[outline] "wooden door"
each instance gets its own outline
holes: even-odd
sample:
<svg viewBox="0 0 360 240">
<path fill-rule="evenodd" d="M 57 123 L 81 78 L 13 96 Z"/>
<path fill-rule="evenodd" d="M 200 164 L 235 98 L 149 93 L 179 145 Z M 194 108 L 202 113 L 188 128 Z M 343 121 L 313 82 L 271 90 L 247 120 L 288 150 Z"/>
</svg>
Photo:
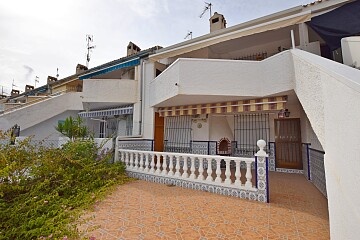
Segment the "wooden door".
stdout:
<svg viewBox="0 0 360 240">
<path fill-rule="evenodd" d="M 164 152 L 164 117 L 160 117 L 159 114 L 160 113 L 155 113 L 155 120 L 154 139 L 154 151 Z"/>
<path fill-rule="evenodd" d="M 275 119 L 275 142 L 276 150 L 275 148 L 276 162 L 276 167 L 278 168 L 299 169 L 303 169 L 302 161 L 301 140 L 301 136 L 300 119 Z"/>
</svg>

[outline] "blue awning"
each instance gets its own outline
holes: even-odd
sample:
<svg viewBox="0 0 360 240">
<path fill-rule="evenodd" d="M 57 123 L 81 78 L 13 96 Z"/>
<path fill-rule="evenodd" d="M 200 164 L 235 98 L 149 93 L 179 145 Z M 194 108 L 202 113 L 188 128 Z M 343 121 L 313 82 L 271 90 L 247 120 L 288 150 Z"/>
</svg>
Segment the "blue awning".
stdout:
<svg viewBox="0 0 360 240">
<path fill-rule="evenodd" d="M 81 80 L 88 79 L 95 76 L 108 73 L 119 69 L 136 66 L 140 64 L 140 58 L 136 58 L 125 62 L 120 63 L 116 65 L 109 67 L 93 72 L 83 75 L 78 78 Z"/>
<path fill-rule="evenodd" d="M 112 116 L 117 115 L 121 115 L 132 114 L 133 112 L 133 107 L 131 106 L 122 106 L 124 107 L 120 107 L 111 109 L 98 110 L 85 112 L 80 112 L 77 114 L 81 117 L 86 118 L 99 117 Z"/>
</svg>

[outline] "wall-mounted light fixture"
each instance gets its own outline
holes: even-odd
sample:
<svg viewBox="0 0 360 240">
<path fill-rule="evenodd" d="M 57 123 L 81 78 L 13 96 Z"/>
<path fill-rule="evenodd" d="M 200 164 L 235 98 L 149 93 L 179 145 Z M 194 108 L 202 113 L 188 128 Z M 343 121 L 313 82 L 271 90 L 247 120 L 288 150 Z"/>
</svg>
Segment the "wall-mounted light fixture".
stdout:
<svg viewBox="0 0 360 240">
<path fill-rule="evenodd" d="M 287 110 L 289 109 L 283 109 L 281 110 L 280 110 L 278 114 L 278 118 L 288 118 L 290 115 L 290 111 Z"/>
</svg>

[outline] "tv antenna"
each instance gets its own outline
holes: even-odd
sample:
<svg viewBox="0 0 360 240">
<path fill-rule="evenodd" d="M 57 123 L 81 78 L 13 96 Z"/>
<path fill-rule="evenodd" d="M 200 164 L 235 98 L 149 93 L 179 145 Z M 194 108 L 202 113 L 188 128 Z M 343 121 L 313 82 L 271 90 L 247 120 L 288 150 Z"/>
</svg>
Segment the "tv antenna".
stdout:
<svg viewBox="0 0 360 240">
<path fill-rule="evenodd" d="M 34 88 L 36 88 L 36 83 L 39 83 L 39 77 L 37 76 L 36 75 L 35 80 Z"/>
<path fill-rule="evenodd" d="M 92 46 L 93 39 L 93 35 L 88 35 L 90 34 L 86 35 L 87 47 L 86 65 L 87 68 L 89 66 L 90 58 L 90 53 L 92 52 L 92 48 L 93 49 L 97 46 L 93 45 Z"/>
<path fill-rule="evenodd" d="M 57 72 L 56 77 L 58 80 L 59 75 L 58 71 L 59 69 L 57 67 Z"/>
<path fill-rule="evenodd" d="M 188 39 L 190 37 L 191 40 L 192 38 L 192 31 L 188 31 L 187 35 L 183 38 L 186 39 Z"/>
<path fill-rule="evenodd" d="M 212 11 L 211 9 L 213 5 L 211 4 L 213 3 L 209 3 L 205 2 L 205 6 L 203 11 L 199 16 L 201 19 L 205 13 L 209 10 L 210 14 L 210 19 L 212 15 Z"/>
<path fill-rule="evenodd" d="M 19 87 L 14 84 L 14 78 L 12 84 L 12 89 L 14 89 L 14 87 Z"/>
</svg>

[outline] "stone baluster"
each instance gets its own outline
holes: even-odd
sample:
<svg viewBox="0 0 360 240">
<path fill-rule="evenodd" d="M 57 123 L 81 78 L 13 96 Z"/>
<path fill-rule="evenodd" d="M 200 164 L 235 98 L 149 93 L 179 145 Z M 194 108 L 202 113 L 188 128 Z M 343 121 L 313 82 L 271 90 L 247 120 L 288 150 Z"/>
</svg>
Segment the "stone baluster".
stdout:
<svg viewBox="0 0 360 240">
<path fill-rule="evenodd" d="M 212 158 L 208 158 L 210 159 L 207 159 L 208 163 L 207 172 L 207 176 L 206 181 L 211 182 L 213 182 L 212 171 Z"/>
<path fill-rule="evenodd" d="M 161 168 L 160 170 L 161 164 L 160 162 L 161 158 L 161 154 L 159 153 L 156 154 L 157 161 L 156 165 L 156 169 L 155 173 L 159 175 L 161 174 Z"/>
<path fill-rule="evenodd" d="M 145 172 L 149 172 L 150 168 L 149 170 L 149 153 L 146 153 L 145 156 L 145 165 L 144 170 Z"/>
<path fill-rule="evenodd" d="M 196 175 L 195 177 L 195 157 L 190 157 L 190 163 L 191 165 L 190 170 L 191 174 L 190 175 L 190 179 L 195 179 Z"/>
<path fill-rule="evenodd" d="M 162 172 L 161 174 L 165 176 L 168 174 L 167 167 L 167 154 L 162 154 L 163 158 L 162 168 Z"/>
<path fill-rule="evenodd" d="M 181 176 L 180 171 L 180 155 L 176 155 L 176 164 L 175 168 L 176 170 L 175 175 L 176 177 L 180 177 Z"/>
<path fill-rule="evenodd" d="M 188 178 L 189 176 L 188 171 L 187 156 L 184 156 L 183 158 L 184 162 L 183 167 L 183 172 L 182 177 L 184 178 Z"/>
<path fill-rule="evenodd" d="M 144 153 L 140 153 L 140 164 L 139 169 L 140 171 L 144 171 Z"/>
<path fill-rule="evenodd" d="M 150 172 L 154 174 L 155 172 L 155 154 L 153 153 L 151 153 L 151 159 L 150 168 Z"/>
<path fill-rule="evenodd" d="M 216 184 L 217 183 L 221 183 L 222 181 L 221 176 L 220 178 L 221 174 L 221 169 L 220 167 L 221 159 L 217 158 L 215 159 L 216 161 L 216 175 L 217 175 L 215 179 Z"/>
<path fill-rule="evenodd" d="M 241 172 L 240 168 L 241 164 L 240 160 L 236 160 L 236 167 L 235 178 L 235 182 L 234 184 L 238 186 L 242 186 L 241 179 L 240 180 L 241 176 Z"/>
<path fill-rule="evenodd" d="M 230 159 L 226 159 L 225 161 L 226 165 L 225 175 L 225 179 L 224 183 L 227 184 L 231 184 L 231 178 L 230 163 L 231 160 Z"/>
<path fill-rule="evenodd" d="M 174 174 L 173 167 L 174 169 L 173 162 L 173 155 L 169 155 L 169 167 L 168 176 L 173 176 Z"/>
<path fill-rule="evenodd" d="M 197 178 L 199 180 L 205 180 L 204 175 L 203 176 L 204 171 L 203 164 L 204 158 L 200 157 L 198 157 L 199 163 L 199 168 L 198 170 L 199 174 Z"/>
<path fill-rule="evenodd" d="M 130 160 L 129 152 L 125 152 L 125 156 L 126 154 L 125 159 L 125 164 L 127 168 L 129 168 Z"/>
<path fill-rule="evenodd" d="M 133 154 L 135 154 L 135 165 L 134 169 L 137 170 L 139 169 L 139 155 L 141 155 L 137 152 Z"/>
<path fill-rule="evenodd" d="M 252 181 L 251 165 L 252 162 L 250 161 L 245 161 L 246 163 L 247 168 L 246 171 L 246 180 L 245 187 L 249 187 L 250 189 L 252 186 L 252 184 L 251 179 Z"/>
<path fill-rule="evenodd" d="M 134 153 L 133 152 L 129 152 L 130 156 L 130 163 L 129 167 L 130 169 L 134 169 Z"/>
</svg>

